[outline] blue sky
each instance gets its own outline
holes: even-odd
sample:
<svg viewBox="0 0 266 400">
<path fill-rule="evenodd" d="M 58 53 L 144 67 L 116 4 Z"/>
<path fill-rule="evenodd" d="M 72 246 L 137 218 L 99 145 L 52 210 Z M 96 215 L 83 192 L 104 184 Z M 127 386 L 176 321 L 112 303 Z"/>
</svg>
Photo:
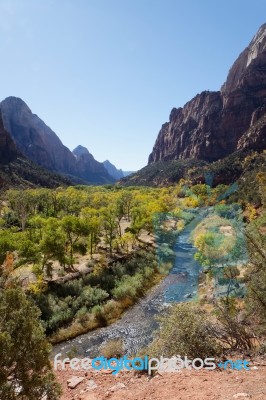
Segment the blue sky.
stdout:
<svg viewBox="0 0 266 400">
<path fill-rule="evenodd" d="M 145 165 L 161 126 L 168 118 L 172 108 L 181 106 L 202 90 L 218 90 L 225 79 L 229 68 L 238 55 L 248 44 L 262 23 L 266 22 L 266 0 L 217 0 L 53 0 L 0 0 L 0 47 L 1 51 L 0 84 L 1 100 L 10 95 L 21 97 L 35 113 L 45 121 L 71 150 L 79 144 L 85 145 L 98 161 L 109 160 L 123 170 L 135 170 Z"/>
</svg>

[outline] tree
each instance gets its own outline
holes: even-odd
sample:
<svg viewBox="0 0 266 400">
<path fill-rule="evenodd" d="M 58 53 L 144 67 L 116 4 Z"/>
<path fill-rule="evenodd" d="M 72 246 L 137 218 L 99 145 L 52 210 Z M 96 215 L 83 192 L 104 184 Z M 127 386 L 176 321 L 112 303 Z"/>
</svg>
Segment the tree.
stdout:
<svg viewBox="0 0 266 400">
<path fill-rule="evenodd" d="M 106 242 L 109 246 L 109 251 L 110 255 L 112 255 L 113 249 L 113 242 L 116 237 L 117 233 L 118 223 L 115 211 L 115 208 L 111 206 L 107 207 L 109 208 L 102 209 L 103 224 L 105 236 L 105 240 Z"/>
<path fill-rule="evenodd" d="M 247 242 L 250 255 L 250 261 L 248 269 L 246 273 L 245 279 L 247 287 L 246 308 L 250 314 L 258 320 L 261 326 L 260 329 L 266 333 L 266 259 L 266 237 L 265 233 L 266 219 L 266 212 L 264 211 L 260 217 L 250 223 L 247 228 L 246 233 Z"/>
<path fill-rule="evenodd" d="M 39 320 L 40 312 L 36 306 L 28 299 L 21 288 L 16 287 L 12 288 L 6 288 L 0 291 L 0 398 L 7 400 L 41 400 L 46 396 L 47 400 L 55 400 L 59 399 L 60 391 L 59 385 L 56 383 L 49 360 L 50 346 L 46 340 L 42 326 Z"/>
<path fill-rule="evenodd" d="M 125 215 L 128 221 L 130 220 L 130 216 L 131 210 L 133 203 L 133 195 L 131 192 L 125 191 L 123 191 L 118 201 L 119 204 L 120 202 L 120 207 L 122 207 L 124 215 Z"/>
<path fill-rule="evenodd" d="M 62 220 L 61 224 L 62 228 L 65 233 L 67 237 L 67 240 L 69 247 L 70 266 L 73 268 L 74 259 L 73 258 L 73 248 L 76 243 L 81 236 L 85 236 L 89 233 L 89 229 L 87 225 L 80 218 L 73 216 L 65 216 Z"/>
<path fill-rule="evenodd" d="M 101 226 L 102 221 L 98 211 L 94 209 L 89 207 L 86 207 L 81 210 L 81 217 L 83 220 L 88 230 L 89 240 L 89 247 L 91 258 L 93 254 L 93 247 L 97 248 L 96 247 L 96 246 L 99 240 L 99 237 Z"/>
<path fill-rule="evenodd" d="M 33 198 L 32 193 L 28 190 L 21 191 L 17 190 L 9 190 L 7 193 L 9 202 L 12 209 L 16 215 L 20 222 L 22 231 L 24 231 L 26 226 L 26 223 L 33 210 Z"/>
<path fill-rule="evenodd" d="M 49 218 L 46 223 L 45 226 L 42 239 L 40 242 L 40 249 L 43 254 L 43 258 L 42 267 L 47 266 L 48 260 L 58 260 L 63 266 L 65 263 L 65 247 L 66 237 L 61 228 L 60 223 L 57 219 L 53 218 Z"/>
<path fill-rule="evenodd" d="M 11 232 L 7 230 L 3 231 L 0 231 L 0 266 L 4 261 L 6 257 L 7 253 L 7 252 L 12 251 L 16 248 L 15 247 L 13 240 L 13 237 Z"/>
</svg>

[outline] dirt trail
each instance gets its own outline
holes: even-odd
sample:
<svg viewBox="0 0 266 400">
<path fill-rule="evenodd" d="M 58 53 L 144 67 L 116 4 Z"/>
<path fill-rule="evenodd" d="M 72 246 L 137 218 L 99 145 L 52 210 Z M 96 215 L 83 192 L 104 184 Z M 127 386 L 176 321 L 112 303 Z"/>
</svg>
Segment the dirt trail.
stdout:
<svg viewBox="0 0 266 400">
<path fill-rule="evenodd" d="M 266 400 L 266 362 L 264 362 L 265 366 L 260 366 L 252 367 L 250 371 L 209 371 L 205 370 L 195 371 L 182 370 L 181 372 L 173 373 L 166 373 L 158 374 L 151 378 L 147 375 L 137 375 L 131 372 L 121 372 L 115 376 L 105 372 L 99 371 L 89 371 L 86 373 L 77 371 L 75 374 L 69 370 L 57 372 L 59 382 L 62 384 L 64 392 L 61 399 L 66 400 L 136 400 L 224 400 L 242 399 Z M 78 385 L 74 390 L 67 387 L 67 380 L 74 375 L 84 377 L 84 381 Z"/>
</svg>

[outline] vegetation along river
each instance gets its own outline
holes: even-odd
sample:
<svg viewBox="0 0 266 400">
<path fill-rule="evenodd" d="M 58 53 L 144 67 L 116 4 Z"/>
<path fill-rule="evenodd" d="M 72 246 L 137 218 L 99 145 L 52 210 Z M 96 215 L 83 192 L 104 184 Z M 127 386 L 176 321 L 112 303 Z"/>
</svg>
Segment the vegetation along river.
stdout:
<svg viewBox="0 0 266 400">
<path fill-rule="evenodd" d="M 155 317 L 160 315 L 166 310 L 170 303 L 176 302 L 191 301 L 197 295 L 199 272 L 200 268 L 199 264 L 194 258 L 196 248 L 191 244 L 190 239 L 191 232 L 203 217 L 204 211 L 201 211 L 185 228 L 177 238 L 176 244 L 174 249 L 176 257 L 174 265 L 169 274 L 157 285 L 148 292 L 147 296 L 141 299 L 134 305 L 124 313 L 121 319 L 109 326 L 100 328 L 54 346 L 53 354 L 61 353 L 65 355 L 75 349 L 75 356 L 80 357 L 96 357 L 100 355 L 100 346 L 113 339 L 121 338 L 124 344 L 125 354 L 132 355 L 151 342 L 155 331 L 159 327 Z"/>
</svg>

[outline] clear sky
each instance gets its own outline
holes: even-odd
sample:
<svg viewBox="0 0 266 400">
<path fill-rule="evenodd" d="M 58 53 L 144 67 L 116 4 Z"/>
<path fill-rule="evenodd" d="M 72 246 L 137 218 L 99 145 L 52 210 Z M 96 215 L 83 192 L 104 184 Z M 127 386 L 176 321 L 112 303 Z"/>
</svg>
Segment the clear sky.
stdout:
<svg viewBox="0 0 266 400">
<path fill-rule="evenodd" d="M 1 100 L 10 95 L 21 97 L 36 114 L 45 121 L 71 150 L 79 144 L 86 146 L 99 162 L 108 159 L 118 167 L 127 170 L 136 170 L 145 165 L 162 124 L 167 121 L 172 108 L 181 106 L 202 90 L 218 90 L 225 79 L 229 68 L 238 55 L 248 44 L 262 23 L 266 22 L 266 0 L 66 0 L 0 0 L 0 47 L 1 51 L 0 80 Z"/>
</svg>

